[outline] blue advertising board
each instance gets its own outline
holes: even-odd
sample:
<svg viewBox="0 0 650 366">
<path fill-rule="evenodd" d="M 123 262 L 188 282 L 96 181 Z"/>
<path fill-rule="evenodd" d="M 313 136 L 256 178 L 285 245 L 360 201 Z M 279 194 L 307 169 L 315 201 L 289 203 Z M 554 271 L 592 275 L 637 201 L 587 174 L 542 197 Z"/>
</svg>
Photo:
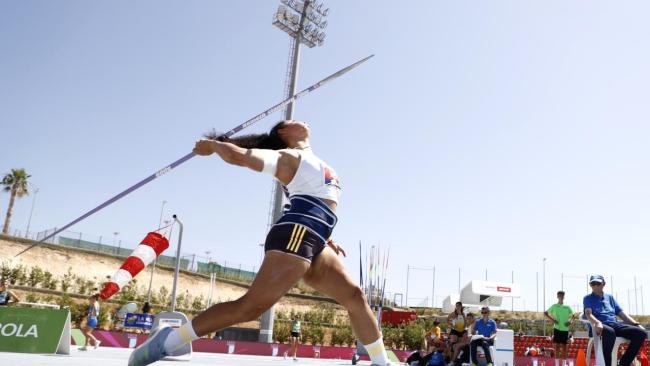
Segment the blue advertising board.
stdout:
<svg viewBox="0 0 650 366">
<path fill-rule="evenodd" d="M 151 329 L 153 324 L 154 316 L 150 314 L 127 313 L 124 323 L 124 327 L 129 328 Z"/>
</svg>

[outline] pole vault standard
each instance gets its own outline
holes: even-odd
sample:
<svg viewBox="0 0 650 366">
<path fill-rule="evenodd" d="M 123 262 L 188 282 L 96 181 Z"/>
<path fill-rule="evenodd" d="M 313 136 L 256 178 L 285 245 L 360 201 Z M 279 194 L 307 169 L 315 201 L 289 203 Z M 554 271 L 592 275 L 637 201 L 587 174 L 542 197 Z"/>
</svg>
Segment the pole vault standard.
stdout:
<svg viewBox="0 0 650 366">
<path fill-rule="evenodd" d="M 195 156 L 193 152 L 189 153 L 167 166 L 161 169 L 96 207 L 50 234 L 46 236 L 38 242 L 28 247 L 14 256 L 17 257 L 31 249 L 40 243 L 44 242 L 54 236 L 88 217 L 122 198 L 155 179 L 165 174 Z M 224 134 L 224 136 L 229 137 L 238 132 L 246 128 L 300 98 L 319 88 L 323 85 L 337 78 L 350 71 L 375 55 L 370 55 L 336 72 L 307 88 L 271 107 L 265 111 L 253 117 L 237 126 Z"/>
</svg>

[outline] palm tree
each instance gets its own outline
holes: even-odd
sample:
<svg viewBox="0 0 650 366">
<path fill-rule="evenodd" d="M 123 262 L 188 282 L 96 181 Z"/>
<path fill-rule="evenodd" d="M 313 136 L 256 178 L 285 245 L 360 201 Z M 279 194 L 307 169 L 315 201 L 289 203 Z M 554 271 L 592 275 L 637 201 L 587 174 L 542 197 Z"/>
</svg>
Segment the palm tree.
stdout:
<svg viewBox="0 0 650 366">
<path fill-rule="evenodd" d="M 29 194 L 28 189 L 28 180 L 31 176 L 26 173 L 25 169 L 12 169 L 10 173 L 6 174 L 1 181 L 1 185 L 3 186 L 2 190 L 6 192 L 10 192 L 10 198 L 6 216 L 2 232 L 4 234 L 8 234 L 14 204 L 17 197 L 20 198 Z"/>
</svg>

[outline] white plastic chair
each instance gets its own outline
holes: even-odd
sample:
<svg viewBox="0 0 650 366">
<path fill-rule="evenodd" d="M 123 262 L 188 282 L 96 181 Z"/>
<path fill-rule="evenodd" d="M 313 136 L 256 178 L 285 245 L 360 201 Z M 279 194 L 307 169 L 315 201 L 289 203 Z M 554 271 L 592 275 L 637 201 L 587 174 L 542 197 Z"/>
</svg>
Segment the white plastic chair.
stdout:
<svg viewBox="0 0 650 366">
<path fill-rule="evenodd" d="M 591 355 L 592 349 L 596 350 L 596 346 L 594 341 L 594 337 L 596 337 L 595 331 L 591 327 L 591 323 L 585 318 L 581 317 L 580 321 L 588 326 L 591 330 L 591 337 L 590 337 L 587 345 L 586 356 L 587 363 L 589 364 Z M 616 337 L 613 349 L 612 350 L 612 355 L 611 359 L 613 364 L 615 365 L 618 358 L 618 349 L 620 345 L 625 343 L 629 343 L 629 340 L 623 337 Z"/>
</svg>

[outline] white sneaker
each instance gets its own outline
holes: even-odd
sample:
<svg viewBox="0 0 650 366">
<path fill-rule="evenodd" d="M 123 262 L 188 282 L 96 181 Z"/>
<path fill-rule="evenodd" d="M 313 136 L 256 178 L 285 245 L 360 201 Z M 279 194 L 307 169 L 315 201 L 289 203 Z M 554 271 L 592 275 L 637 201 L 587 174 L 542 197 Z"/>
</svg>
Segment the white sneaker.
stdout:
<svg viewBox="0 0 650 366">
<path fill-rule="evenodd" d="M 283 354 L 284 359 L 286 360 L 288 356 L 288 352 L 286 350 Z"/>
<path fill-rule="evenodd" d="M 80 351 L 87 351 L 87 347 L 85 346 L 83 346 L 77 349 Z"/>
<path fill-rule="evenodd" d="M 96 349 L 100 346 L 101 342 L 101 341 L 98 340 L 98 342 L 97 340 L 94 346 L 94 349 Z"/>
<path fill-rule="evenodd" d="M 298 360 L 297 356 L 296 358 L 295 356 L 293 359 L 294 362 L 297 362 Z"/>
</svg>

